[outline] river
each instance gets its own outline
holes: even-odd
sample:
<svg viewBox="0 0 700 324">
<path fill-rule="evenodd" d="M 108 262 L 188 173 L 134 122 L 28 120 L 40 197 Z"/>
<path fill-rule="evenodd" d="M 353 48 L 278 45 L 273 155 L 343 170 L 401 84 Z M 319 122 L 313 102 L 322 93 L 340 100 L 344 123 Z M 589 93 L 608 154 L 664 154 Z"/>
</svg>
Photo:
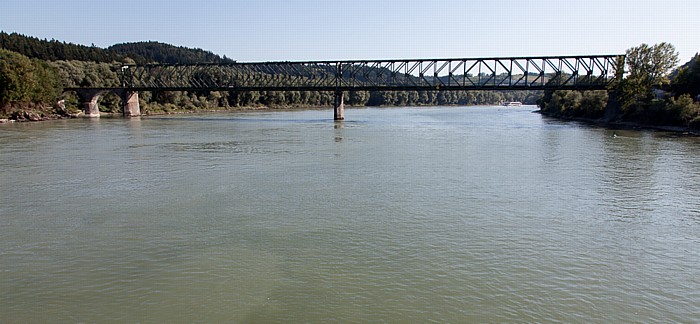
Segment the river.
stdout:
<svg viewBox="0 0 700 324">
<path fill-rule="evenodd" d="M 606 129 L 546 118 L 527 107 L 458 107 L 346 109 L 346 122 L 332 122 L 332 111 L 320 110 L 64 120 L 0 125 L 0 323 L 54 322 L 233 323 L 417 322 L 697 322 L 700 317 L 700 138 L 676 136 L 672 133 Z"/>
</svg>

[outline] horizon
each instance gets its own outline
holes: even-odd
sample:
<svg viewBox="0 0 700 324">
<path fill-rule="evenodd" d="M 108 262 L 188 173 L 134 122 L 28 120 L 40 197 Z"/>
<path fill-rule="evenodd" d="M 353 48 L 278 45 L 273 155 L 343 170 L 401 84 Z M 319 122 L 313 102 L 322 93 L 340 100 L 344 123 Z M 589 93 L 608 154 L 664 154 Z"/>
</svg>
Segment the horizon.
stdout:
<svg viewBox="0 0 700 324">
<path fill-rule="evenodd" d="M 357 0 L 350 4 L 340 1 L 271 1 L 251 3 L 244 1 L 208 1 L 203 4 L 180 0 L 167 2 L 126 0 L 119 2 L 78 0 L 59 2 L 33 0 L 19 1 L 6 1 L 0 14 L 0 30 L 43 39 L 103 48 L 118 44 L 154 41 L 179 47 L 199 49 L 240 62 L 296 61 L 392 60 L 427 58 L 459 58 L 608 55 L 624 54 L 626 50 L 644 43 L 652 45 L 664 42 L 674 45 L 679 55 L 679 65 L 687 62 L 700 51 L 700 44 L 692 33 L 700 28 L 700 22 L 692 16 L 700 10 L 700 3 L 690 0 L 648 1 L 615 0 L 569 1 L 563 4 L 553 0 L 527 1 L 470 1 L 444 0 L 424 5 L 417 2 Z"/>
</svg>

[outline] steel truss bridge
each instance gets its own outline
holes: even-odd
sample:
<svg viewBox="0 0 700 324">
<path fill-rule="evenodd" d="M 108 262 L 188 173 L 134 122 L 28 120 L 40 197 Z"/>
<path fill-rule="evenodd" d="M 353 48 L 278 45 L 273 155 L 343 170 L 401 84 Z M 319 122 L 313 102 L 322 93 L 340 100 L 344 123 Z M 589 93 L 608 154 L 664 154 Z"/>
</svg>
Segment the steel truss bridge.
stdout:
<svg viewBox="0 0 700 324">
<path fill-rule="evenodd" d="M 76 93 L 87 116 L 99 116 L 98 99 L 101 94 L 110 91 L 116 93 L 123 99 L 125 116 L 140 116 L 138 91 L 331 91 L 335 93 L 334 120 L 344 120 L 344 91 L 432 91 L 455 90 L 602 90 L 611 89 L 621 79 L 624 72 L 624 55 L 596 55 L 589 56 L 484 58 L 395 60 L 329 61 L 193 64 L 160 64 L 124 65 L 121 69 L 121 87 L 103 88 L 65 88 Z"/>
<path fill-rule="evenodd" d="M 125 88 L 135 91 L 152 91 L 157 90 L 190 91 L 202 90 L 219 91 L 346 91 L 467 90 L 542 90 L 551 89 L 574 90 L 606 90 L 620 78 L 624 56 L 618 55 L 596 56 L 540 57 L 485 58 L 467 59 L 430 59 L 408 60 L 276 62 L 213 64 L 164 64 L 124 65 L 121 71 L 122 84 Z"/>
</svg>

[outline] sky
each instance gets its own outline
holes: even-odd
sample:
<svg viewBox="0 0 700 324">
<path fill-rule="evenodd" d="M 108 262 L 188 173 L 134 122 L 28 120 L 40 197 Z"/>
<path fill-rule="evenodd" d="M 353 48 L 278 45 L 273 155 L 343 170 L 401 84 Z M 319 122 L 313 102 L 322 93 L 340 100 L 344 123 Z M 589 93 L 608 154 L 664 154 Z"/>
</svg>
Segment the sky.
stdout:
<svg viewBox="0 0 700 324">
<path fill-rule="evenodd" d="M 0 4 L 0 30 L 79 44 L 106 47 L 118 43 L 142 41 L 157 41 L 175 45 L 202 49 L 243 62 L 319 60 L 352 60 L 459 58 L 622 54 L 629 48 L 645 43 L 651 45 L 664 42 L 672 43 L 679 52 L 680 63 L 686 62 L 700 50 L 700 0 L 422 0 L 260 0 L 254 1 L 232 0 L 59 0 L 3 0 Z"/>
</svg>

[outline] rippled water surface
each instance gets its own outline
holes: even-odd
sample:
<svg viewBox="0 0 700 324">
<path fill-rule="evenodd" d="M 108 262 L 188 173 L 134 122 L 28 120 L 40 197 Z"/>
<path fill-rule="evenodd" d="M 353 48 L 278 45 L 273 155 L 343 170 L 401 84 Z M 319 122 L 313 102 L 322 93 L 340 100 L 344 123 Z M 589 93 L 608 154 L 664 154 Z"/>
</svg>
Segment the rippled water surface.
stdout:
<svg viewBox="0 0 700 324">
<path fill-rule="evenodd" d="M 551 120 L 531 112 L 534 108 L 458 107 L 346 110 L 346 122 L 334 123 L 330 111 L 190 115 L 129 119 L 85 119 L 0 126 L 0 323 L 50 322 L 501 322 L 697 322 L 700 317 L 700 139 L 658 132 L 611 130 Z"/>
</svg>

